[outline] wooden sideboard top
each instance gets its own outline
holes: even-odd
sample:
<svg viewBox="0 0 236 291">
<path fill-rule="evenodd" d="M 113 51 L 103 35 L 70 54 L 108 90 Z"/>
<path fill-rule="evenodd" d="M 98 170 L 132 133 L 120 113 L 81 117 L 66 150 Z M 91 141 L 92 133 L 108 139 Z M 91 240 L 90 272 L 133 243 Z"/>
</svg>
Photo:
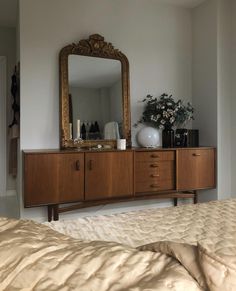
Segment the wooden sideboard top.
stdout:
<svg viewBox="0 0 236 291">
<path fill-rule="evenodd" d="M 201 146 L 199 147 L 186 147 L 180 148 L 182 147 L 170 148 L 164 148 L 160 147 L 154 148 L 145 148 L 137 147 L 127 148 L 126 150 L 110 149 L 103 149 L 105 148 L 99 149 L 86 149 L 82 148 L 70 149 L 37 149 L 27 150 L 23 150 L 23 153 L 30 154 L 37 154 L 41 153 L 46 154 L 51 154 L 55 153 L 56 154 L 61 153 L 59 154 L 74 153 L 82 153 L 101 152 L 116 152 L 135 151 L 139 152 L 146 151 L 172 151 L 184 149 L 184 150 L 188 150 L 207 149 L 213 149 L 216 147 L 210 146 Z"/>
</svg>

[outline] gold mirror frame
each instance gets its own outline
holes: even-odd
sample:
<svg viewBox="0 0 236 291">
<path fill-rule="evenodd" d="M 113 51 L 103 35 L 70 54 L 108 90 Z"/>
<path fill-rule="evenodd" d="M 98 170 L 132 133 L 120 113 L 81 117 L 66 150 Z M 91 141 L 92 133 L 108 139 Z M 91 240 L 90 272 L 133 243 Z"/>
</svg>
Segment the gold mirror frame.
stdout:
<svg viewBox="0 0 236 291">
<path fill-rule="evenodd" d="M 127 142 L 127 147 L 131 146 L 131 136 L 130 113 L 130 99 L 129 76 L 129 63 L 127 57 L 120 51 L 114 48 L 112 44 L 105 42 L 104 37 L 98 34 L 89 35 L 89 39 L 80 40 L 78 44 L 75 43 L 68 45 L 61 49 L 59 57 L 60 83 L 60 146 L 62 149 L 69 148 L 74 148 L 93 147 L 99 144 L 104 145 L 109 145 L 114 149 L 116 146 L 116 140 L 78 140 L 78 141 L 70 139 L 69 128 L 69 89 L 68 66 L 68 59 L 69 55 L 79 55 L 102 58 L 118 60 L 121 62 L 122 81 L 123 119 L 123 135 Z"/>
</svg>

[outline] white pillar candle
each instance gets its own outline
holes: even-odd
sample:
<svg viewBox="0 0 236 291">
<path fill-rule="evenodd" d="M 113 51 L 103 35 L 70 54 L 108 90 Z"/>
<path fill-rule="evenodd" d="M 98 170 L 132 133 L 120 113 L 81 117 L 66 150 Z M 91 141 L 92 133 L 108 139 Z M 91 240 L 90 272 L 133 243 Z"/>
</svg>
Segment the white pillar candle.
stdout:
<svg viewBox="0 0 236 291">
<path fill-rule="evenodd" d="M 69 123 L 69 138 L 72 139 L 72 123 Z"/>
<path fill-rule="evenodd" d="M 77 139 L 81 138 L 80 137 L 80 121 L 78 118 L 77 123 Z"/>
<path fill-rule="evenodd" d="M 120 150 L 126 150 L 126 139 L 117 139 L 117 149 Z"/>
</svg>

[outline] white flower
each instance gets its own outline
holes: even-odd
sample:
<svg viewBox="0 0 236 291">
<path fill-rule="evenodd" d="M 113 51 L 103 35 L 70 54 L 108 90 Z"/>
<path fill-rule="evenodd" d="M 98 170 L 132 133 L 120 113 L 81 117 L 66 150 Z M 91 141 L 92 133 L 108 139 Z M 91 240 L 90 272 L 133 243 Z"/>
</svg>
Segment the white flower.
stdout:
<svg viewBox="0 0 236 291">
<path fill-rule="evenodd" d="M 163 111 L 163 117 L 164 117 L 168 118 L 169 116 L 170 115 L 166 112 L 168 111 Z"/>
<path fill-rule="evenodd" d="M 166 122 L 166 121 L 162 119 L 161 122 L 161 124 L 165 124 Z"/>
<path fill-rule="evenodd" d="M 156 117 L 153 115 L 151 115 L 150 119 L 155 122 L 157 121 L 157 117 Z"/>
<path fill-rule="evenodd" d="M 160 129 L 164 129 L 164 126 L 162 125 L 159 126 Z"/>
<path fill-rule="evenodd" d="M 170 119 L 170 123 L 174 123 L 175 119 L 176 118 L 172 117 Z"/>
<path fill-rule="evenodd" d="M 167 109 L 167 112 L 172 115 L 174 114 L 174 111 L 171 109 Z"/>
</svg>

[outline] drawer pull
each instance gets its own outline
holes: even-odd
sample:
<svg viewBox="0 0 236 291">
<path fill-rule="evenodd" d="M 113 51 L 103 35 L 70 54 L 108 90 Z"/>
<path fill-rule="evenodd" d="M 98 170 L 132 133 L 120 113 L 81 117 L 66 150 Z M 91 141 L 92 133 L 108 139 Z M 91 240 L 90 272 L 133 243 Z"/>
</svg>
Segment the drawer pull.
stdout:
<svg viewBox="0 0 236 291">
<path fill-rule="evenodd" d="M 161 175 L 157 174 L 151 174 L 151 177 L 155 178 L 153 177 L 159 177 Z"/>
<path fill-rule="evenodd" d="M 155 184 L 150 185 L 151 188 L 159 188 L 159 185 Z"/>
<path fill-rule="evenodd" d="M 75 166 L 76 164 L 76 171 L 80 171 L 80 162 L 81 161 L 77 160 Z"/>
<path fill-rule="evenodd" d="M 158 164 L 151 164 L 150 167 L 154 168 L 158 168 Z"/>
<path fill-rule="evenodd" d="M 150 156 L 153 158 L 159 158 L 159 155 L 153 154 Z"/>
<path fill-rule="evenodd" d="M 202 156 L 200 154 L 194 153 L 193 156 L 197 157 L 198 156 Z"/>
</svg>

